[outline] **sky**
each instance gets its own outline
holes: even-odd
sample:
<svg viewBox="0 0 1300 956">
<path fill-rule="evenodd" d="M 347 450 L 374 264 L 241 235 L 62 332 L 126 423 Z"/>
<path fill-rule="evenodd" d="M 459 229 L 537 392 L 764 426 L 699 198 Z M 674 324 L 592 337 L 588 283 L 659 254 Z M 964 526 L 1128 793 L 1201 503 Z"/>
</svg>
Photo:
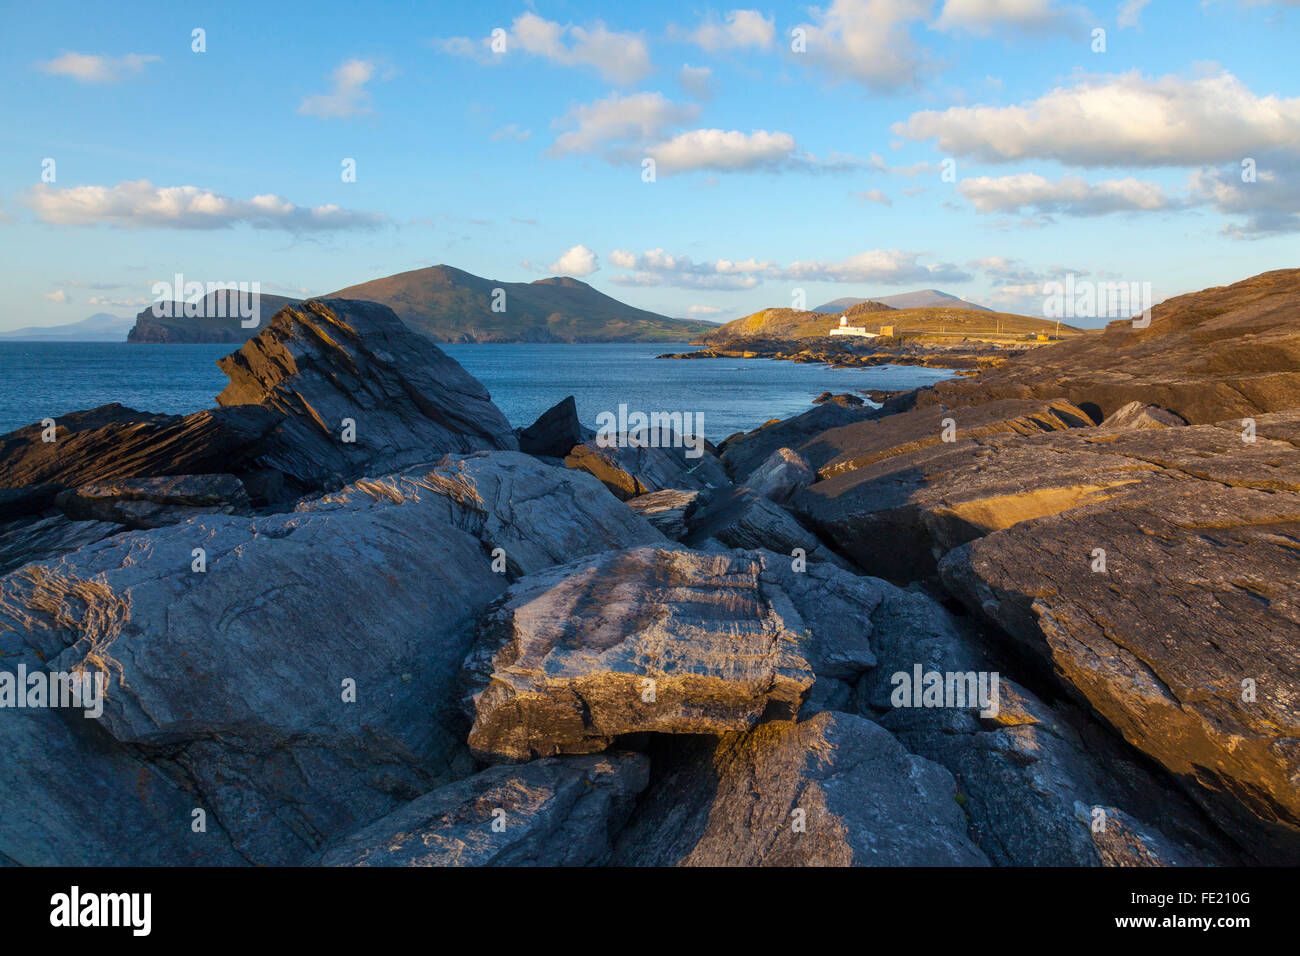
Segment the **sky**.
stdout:
<svg viewBox="0 0 1300 956">
<path fill-rule="evenodd" d="M 152 4 L 124 0 L 110 5 L 5 3 L 0 44 L 0 274 L 9 302 L 0 329 L 74 322 L 99 311 L 130 316 L 153 302 L 155 281 L 260 282 L 263 293 L 318 295 L 381 276 L 442 263 L 505 282 L 569 274 L 638 308 L 722 322 L 760 309 L 937 288 L 996 309 L 1043 315 L 1047 282 L 1148 282 L 1154 301 L 1300 263 L 1300 0 L 836 0 L 818 7 L 553 2 Z"/>
</svg>

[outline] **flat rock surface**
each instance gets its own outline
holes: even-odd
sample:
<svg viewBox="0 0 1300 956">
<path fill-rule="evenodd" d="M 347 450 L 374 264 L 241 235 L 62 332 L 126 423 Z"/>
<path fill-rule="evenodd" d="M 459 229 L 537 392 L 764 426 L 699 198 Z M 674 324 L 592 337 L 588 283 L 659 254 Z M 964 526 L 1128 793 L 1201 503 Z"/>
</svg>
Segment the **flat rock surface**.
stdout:
<svg viewBox="0 0 1300 956">
<path fill-rule="evenodd" d="M 649 759 L 631 751 L 597 755 L 539 759 L 523 765 L 493 767 L 425 795 L 351 836 L 318 859 L 322 866 L 585 866 L 602 864 L 608 855 L 611 838 L 625 822 L 638 794 L 648 783 Z"/>
</svg>

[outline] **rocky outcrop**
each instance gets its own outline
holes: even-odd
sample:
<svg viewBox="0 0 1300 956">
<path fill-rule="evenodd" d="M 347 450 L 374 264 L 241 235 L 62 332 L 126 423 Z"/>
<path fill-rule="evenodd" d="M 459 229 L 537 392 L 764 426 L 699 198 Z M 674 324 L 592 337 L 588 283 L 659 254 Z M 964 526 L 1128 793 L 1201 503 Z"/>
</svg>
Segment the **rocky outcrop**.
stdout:
<svg viewBox="0 0 1300 956">
<path fill-rule="evenodd" d="M 578 418 L 574 396 L 569 396 L 542 414 L 531 426 L 518 431 L 519 450 L 529 454 L 547 457 L 564 458 L 574 446 L 582 442 L 586 436 Z"/>
<path fill-rule="evenodd" d="M 74 520 L 112 522 L 134 529 L 157 528 L 203 514 L 248 514 L 251 510 L 249 498 L 241 481 L 232 475 L 187 475 L 183 476 L 94 482 L 58 494 L 55 504 L 63 513 Z"/>
<path fill-rule="evenodd" d="M 684 491 L 673 489 L 666 489 L 629 499 L 626 503 L 629 508 L 644 518 L 667 537 L 674 540 L 681 540 L 687 533 L 686 517 L 702 494 L 698 491 Z"/>
<path fill-rule="evenodd" d="M 1299 568 L 1295 544 L 1300 538 L 1300 496 L 1294 493 L 1300 462 L 1294 447 L 1257 450 L 1266 458 L 1280 453 L 1298 465 L 1285 469 L 1266 461 L 1258 483 L 1293 482 L 1292 491 L 1222 484 L 1223 473 L 1245 471 L 1241 457 L 1211 464 L 1218 481 L 1164 475 L 1125 489 L 1105 501 L 1012 526 L 952 551 L 938 566 L 948 588 L 1052 666 L 1067 688 L 1122 734 L 1127 741 L 1188 783 L 1189 792 L 1260 859 L 1300 860 L 1300 747 L 1300 706 L 1292 689 L 1300 661 L 1300 612 L 1293 595 Z M 1176 430 L 1181 437 L 1220 430 L 1203 426 Z M 1131 434 L 1164 436 L 1166 430 Z"/>
<path fill-rule="evenodd" d="M 969 840 L 953 777 L 942 767 L 910 753 L 879 725 L 854 715 L 824 712 L 798 723 L 775 723 L 713 739 L 689 741 L 655 757 L 662 764 L 633 821 L 618 839 L 614 861 L 624 865 L 748 866 L 986 866 L 986 856 Z"/>
<path fill-rule="evenodd" d="M 1300 333 L 1293 318 L 1300 298 L 1300 268 L 1264 273 L 1234 284 L 1171 298 L 1153 307 L 1148 326 L 1125 318 L 1110 323 L 1102 333 L 1079 336 L 1015 358 L 972 379 L 944 382 L 916 394 L 921 404 L 974 405 L 997 399 L 1063 396 L 1092 412 L 1098 421 L 1129 403 L 1155 404 L 1196 425 L 1260 415 L 1300 407 Z"/>
<path fill-rule="evenodd" d="M 481 384 L 429 340 L 407 328 L 388 307 L 374 303 L 335 299 L 310 301 L 282 309 L 263 332 L 217 363 L 231 380 L 216 400 L 223 406 L 252 405 L 279 413 L 277 426 L 255 452 L 255 465 L 283 474 L 287 480 L 307 488 L 334 487 L 363 473 L 385 473 L 445 454 L 518 447 L 509 425 Z"/>
<path fill-rule="evenodd" d="M 696 451 L 685 447 L 680 439 L 670 439 L 657 446 L 652 446 L 644 431 L 603 438 L 593 438 L 573 447 L 565 459 L 565 466 L 592 474 L 620 499 L 625 500 L 664 490 L 702 491 L 726 486 L 729 482 L 721 462 L 703 446 Z M 702 436 L 695 436 L 694 440 L 703 441 Z"/>
<path fill-rule="evenodd" d="M 786 503 L 801 489 L 813 483 L 816 476 L 806 461 L 796 452 L 788 448 L 779 448 L 746 478 L 745 484 L 754 493 L 778 503 Z"/>
<path fill-rule="evenodd" d="M 1176 427 L 1188 424 L 1182 418 L 1173 413 L 1154 405 L 1146 405 L 1135 401 L 1121 407 L 1100 423 L 1099 428 L 1122 430 Z"/>
<path fill-rule="evenodd" d="M 865 404 L 863 399 L 856 395 L 849 393 L 844 393 L 836 394 L 826 391 L 813 398 L 813 404 L 819 405 L 828 403 L 840 405 L 846 407 L 857 407 Z"/>
<path fill-rule="evenodd" d="M 751 727 L 765 719 L 792 719 L 814 679 L 800 622 L 787 601 L 763 581 L 763 557 L 744 553 L 709 555 L 680 550 L 644 549 L 606 554 L 529 577 L 512 587 L 504 602 L 483 620 L 472 655 L 466 660 L 467 704 L 474 717 L 469 746 L 482 757 L 514 759 L 602 751 L 619 735 L 638 732 L 715 733 Z"/>
<path fill-rule="evenodd" d="M 5 574 L 29 562 L 50 560 L 125 530 L 125 525 L 97 520 L 79 521 L 70 520 L 61 513 L 25 517 L 0 524 L 0 574 Z"/>
<path fill-rule="evenodd" d="M 496 766 L 428 793 L 353 835 L 314 861 L 327 866 L 593 866 L 607 861 L 613 836 L 619 831 L 648 782 L 649 762 L 644 755 L 625 751 L 592 756 L 540 759 L 521 766 Z"/>
<path fill-rule="evenodd" d="M 813 533 L 802 526 L 788 510 L 747 488 L 730 488 L 713 493 L 692 511 L 687 518 L 687 534 L 682 540 L 691 547 L 716 550 L 716 546 L 745 549 L 764 548 L 786 555 L 800 553 L 810 560 L 827 560 L 848 566 Z"/>
<path fill-rule="evenodd" d="M 835 404 L 824 404 L 793 418 L 769 423 L 758 429 L 728 439 L 723 448 L 721 458 L 727 472 L 737 484 L 746 484 L 751 474 L 781 448 L 800 449 L 806 442 L 827 430 L 879 417 L 878 411 L 865 408 L 850 408 Z M 819 467 L 822 462 L 807 458 L 813 468 Z"/>
<path fill-rule="evenodd" d="M 512 431 L 481 385 L 432 343 L 403 326 L 391 310 L 377 304 L 339 300 L 317 300 L 283 308 L 258 335 L 218 363 L 232 380 L 217 399 L 221 407 L 185 416 L 153 415 L 114 405 L 58 417 L 54 442 L 45 442 L 41 423 L 0 437 L 0 488 L 51 483 L 73 488 L 94 482 L 167 476 L 229 473 L 241 479 L 255 505 L 282 504 L 308 493 L 338 486 L 362 475 L 388 472 L 445 454 L 518 447 Z"/>
<path fill-rule="evenodd" d="M 865 571 L 900 583 L 935 575 L 935 562 L 949 549 L 995 529 L 1102 497 L 1110 488 L 1131 480 L 1133 470 L 1150 467 L 1143 462 L 1115 459 L 1105 462 L 1091 455 L 1073 471 L 1058 465 L 1054 473 L 1043 464 L 1044 447 L 1062 448 L 1055 435 L 1093 434 L 1082 411 L 1068 404 L 1008 401 L 965 410 L 921 409 L 826 432 L 801 448 L 826 462 L 820 472 L 824 479 L 799 492 L 790 503 L 797 513 Z"/>
<path fill-rule="evenodd" d="M 509 577 L 581 555 L 657 542 L 663 538 L 587 476 L 549 466 L 518 452 L 494 451 L 355 483 L 284 514 L 258 518 L 208 514 L 160 529 L 125 533 L 46 564 L 29 565 L 0 579 L 0 660 L 36 660 L 43 669 L 101 671 L 109 684 L 101 719 L 69 719 L 79 759 L 114 785 L 135 786 L 135 777 L 113 770 L 113 754 L 128 751 L 151 775 L 184 780 L 190 806 L 203 809 L 230 853 L 250 863 L 292 863 L 474 768 L 464 741 L 468 726 L 457 705 L 456 684 L 479 615 L 507 586 Z M 0 854 L 28 863 L 31 822 L 63 780 L 37 761 L 12 767 L 0 794 Z M 120 862 L 189 861 L 192 855 L 188 813 L 173 826 L 155 828 L 149 808 L 124 814 L 120 832 L 148 834 L 138 843 L 119 844 Z M 50 828 L 81 825 L 74 815 L 40 817 Z M 52 845 L 72 847 L 77 835 L 63 830 L 47 833 Z M 93 859 L 92 850 L 63 857 L 64 864 Z M 125 793 L 102 805 L 130 806 Z M 10 741 L 22 753 L 37 745 Z"/>
</svg>

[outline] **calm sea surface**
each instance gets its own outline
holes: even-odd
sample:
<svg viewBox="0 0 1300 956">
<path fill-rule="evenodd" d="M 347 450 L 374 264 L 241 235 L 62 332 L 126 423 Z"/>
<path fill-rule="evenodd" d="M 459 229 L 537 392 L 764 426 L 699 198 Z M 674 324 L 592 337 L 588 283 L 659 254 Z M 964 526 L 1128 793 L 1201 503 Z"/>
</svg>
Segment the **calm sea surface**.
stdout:
<svg viewBox="0 0 1300 956">
<path fill-rule="evenodd" d="M 526 425 L 565 396 L 574 394 L 582 422 L 594 427 L 597 414 L 626 403 L 631 411 L 702 412 L 706 437 L 714 443 L 732 433 L 808 410 L 811 399 L 823 391 L 843 392 L 869 388 L 912 388 L 947 378 L 947 371 L 913 367 L 845 369 L 768 360 L 655 360 L 655 355 L 688 348 L 657 344 L 521 345 L 451 345 L 442 347 L 488 388 L 494 400 L 514 426 Z M 227 380 L 214 362 L 233 349 L 227 345 L 134 345 L 123 343 L 0 343 L 0 433 L 65 413 L 114 402 L 147 412 L 187 413 L 210 407 Z"/>
</svg>

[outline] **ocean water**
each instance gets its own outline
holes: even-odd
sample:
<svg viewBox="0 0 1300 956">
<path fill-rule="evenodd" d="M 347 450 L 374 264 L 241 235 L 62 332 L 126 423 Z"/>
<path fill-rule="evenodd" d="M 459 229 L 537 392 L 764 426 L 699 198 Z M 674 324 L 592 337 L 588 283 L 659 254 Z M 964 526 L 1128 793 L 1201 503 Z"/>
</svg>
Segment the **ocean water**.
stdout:
<svg viewBox="0 0 1300 956">
<path fill-rule="evenodd" d="M 659 344 L 519 345 L 448 345 L 443 348 L 484 384 L 513 426 L 524 426 L 564 397 L 574 394 L 581 420 L 593 428 L 600 411 L 616 413 L 621 402 L 630 411 L 699 413 L 706 438 L 715 443 L 735 432 L 806 411 L 820 392 L 912 388 L 948 378 L 947 371 L 903 366 L 850 369 L 759 359 L 656 360 L 656 355 L 688 348 Z M 0 433 L 69 412 L 115 402 L 146 412 L 187 413 L 210 407 L 227 380 L 214 361 L 233 350 L 229 345 L 135 345 L 123 343 L 34 343 L 0 342 Z"/>
</svg>

